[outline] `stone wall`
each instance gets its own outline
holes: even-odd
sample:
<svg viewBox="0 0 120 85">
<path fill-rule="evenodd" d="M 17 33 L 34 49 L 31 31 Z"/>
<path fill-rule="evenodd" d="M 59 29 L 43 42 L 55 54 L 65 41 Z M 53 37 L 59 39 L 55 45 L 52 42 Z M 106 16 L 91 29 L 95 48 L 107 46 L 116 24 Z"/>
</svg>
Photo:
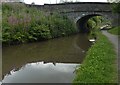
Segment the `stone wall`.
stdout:
<svg viewBox="0 0 120 85">
<path fill-rule="evenodd" d="M 112 5 L 111 3 L 95 2 L 81 2 L 77 3 L 67 3 L 57 4 L 53 4 L 37 5 L 26 5 L 30 7 L 33 6 L 31 7 L 36 7 L 40 10 L 47 12 L 47 13 L 58 12 L 68 16 L 72 21 L 73 19 L 75 23 L 80 19 L 85 16 L 94 15 L 92 16 L 100 15 L 108 19 L 112 22 L 113 25 L 116 25 L 118 20 L 117 21 L 118 17 L 117 15 L 119 14 L 113 14 L 112 11 L 111 5 Z"/>
<path fill-rule="evenodd" d="M 111 10 L 111 8 L 110 3 L 102 3 L 98 2 L 100 3 L 96 2 L 80 2 L 78 3 L 70 3 L 56 4 L 52 4 L 38 5 L 27 5 L 29 6 L 33 6 L 45 11 L 50 11 L 54 12 L 52 11 L 65 12 L 74 12 L 79 11 L 83 12 L 81 11 L 85 12 L 86 10 L 87 12 L 91 11 L 89 12 L 94 11 L 103 12 L 101 11 L 106 12 L 110 12 Z"/>
</svg>

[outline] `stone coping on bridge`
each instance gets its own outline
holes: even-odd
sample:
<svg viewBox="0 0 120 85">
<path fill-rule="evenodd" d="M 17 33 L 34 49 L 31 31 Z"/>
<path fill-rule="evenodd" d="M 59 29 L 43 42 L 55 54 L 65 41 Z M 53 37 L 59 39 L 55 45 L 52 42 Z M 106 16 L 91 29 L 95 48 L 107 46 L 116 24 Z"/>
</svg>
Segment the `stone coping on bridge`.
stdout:
<svg viewBox="0 0 120 85">
<path fill-rule="evenodd" d="M 37 5 L 35 6 L 39 5 L 38 6 L 51 5 L 61 5 L 74 4 L 111 4 L 113 3 L 103 2 L 68 2 L 64 3 L 60 3 L 50 4 L 45 3 L 44 5 L 32 4 L 26 4 L 29 5 Z"/>
<path fill-rule="evenodd" d="M 112 3 L 104 2 L 65 2 L 67 3 L 63 3 L 51 4 L 43 4 L 46 5 L 59 5 L 72 4 L 110 4 Z"/>
</svg>

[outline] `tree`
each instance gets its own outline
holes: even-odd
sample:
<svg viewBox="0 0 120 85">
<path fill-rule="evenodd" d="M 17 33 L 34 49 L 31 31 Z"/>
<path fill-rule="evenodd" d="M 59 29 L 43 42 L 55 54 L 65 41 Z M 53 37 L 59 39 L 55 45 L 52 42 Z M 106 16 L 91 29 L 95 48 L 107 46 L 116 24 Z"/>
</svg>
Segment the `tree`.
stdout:
<svg viewBox="0 0 120 85">
<path fill-rule="evenodd" d="M 108 2 L 113 3 L 112 6 L 113 13 L 114 12 L 120 13 L 120 0 L 107 0 Z"/>
<path fill-rule="evenodd" d="M 114 3 L 112 6 L 113 12 L 115 12 L 120 13 L 120 2 L 118 3 Z"/>
</svg>

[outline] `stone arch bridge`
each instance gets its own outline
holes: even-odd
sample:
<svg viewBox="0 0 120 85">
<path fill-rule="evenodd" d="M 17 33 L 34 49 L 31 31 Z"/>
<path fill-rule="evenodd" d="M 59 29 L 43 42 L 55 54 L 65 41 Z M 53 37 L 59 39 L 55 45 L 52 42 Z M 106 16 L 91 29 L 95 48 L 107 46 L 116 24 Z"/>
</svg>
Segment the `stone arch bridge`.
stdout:
<svg viewBox="0 0 120 85">
<path fill-rule="evenodd" d="M 112 13 L 111 3 L 95 2 L 78 2 L 76 3 L 69 3 L 53 4 L 37 5 L 27 5 L 31 7 L 31 6 L 39 8 L 39 9 L 48 13 L 58 12 L 62 14 L 69 16 L 67 17 L 69 18 L 77 24 L 81 23 L 82 27 L 84 27 L 84 25 L 88 19 L 94 16 L 101 16 L 105 17 L 105 18 L 110 20 L 112 23 L 112 25 L 118 25 L 118 16 L 119 14 Z"/>
</svg>

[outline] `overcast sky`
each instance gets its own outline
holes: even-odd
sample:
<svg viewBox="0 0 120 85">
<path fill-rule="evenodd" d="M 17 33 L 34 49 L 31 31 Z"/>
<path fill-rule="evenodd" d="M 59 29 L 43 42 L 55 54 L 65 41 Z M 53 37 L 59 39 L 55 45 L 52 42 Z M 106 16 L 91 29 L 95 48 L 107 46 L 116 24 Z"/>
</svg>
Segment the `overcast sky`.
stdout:
<svg viewBox="0 0 120 85">
<path fill-rule="evenodd" d="M 28 0 L 24 0 L 25 3 L 30 4 L 33 2 L 36 4 L 44 5 L 42 4 L 47 3 L 56 3 L 56 1 L 57 1 L 58 4 L 60 1 L 61 0 Z M 107 2 L 107 0 L 67 0 L 68 1 L 74 1 L 87 2 Z M 64 1 L 66 1 L 64 0 L 62 0 Z"/>
</svg>

